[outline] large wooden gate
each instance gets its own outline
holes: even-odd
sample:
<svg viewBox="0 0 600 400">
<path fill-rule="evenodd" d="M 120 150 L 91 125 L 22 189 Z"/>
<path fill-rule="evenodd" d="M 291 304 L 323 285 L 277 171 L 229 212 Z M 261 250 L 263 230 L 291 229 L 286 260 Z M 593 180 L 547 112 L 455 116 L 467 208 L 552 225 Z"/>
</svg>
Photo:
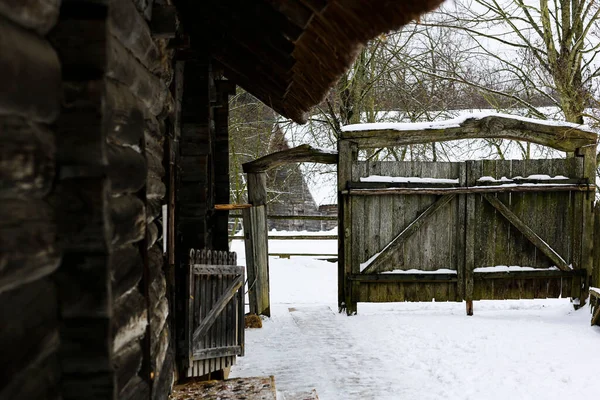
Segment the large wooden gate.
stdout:
<svg viewBox="0 0 600 400">
<path fill-rule="evenodd" d="M 236 254 L 222 251 L 200 250 L 190 250 L 190 256 L 188 278 L 189 283 L 187 297 L 186 339 L 187 365 L 183 367 L 187 372 L 187 377 L 199 377 L 229 367 L 235 363 L 236 356 L 244 356 L 244 267 L 236 265 Z"/>
<path fill-rule="evenodd" d="M 356 160 L 360 144 L 372 144 L 363 132 L 346 132 L 345 136 L 364 135 L 340 142 L 339 184 L 341 212 L 340 225 L 340 307 L 354 314 L 357 302 L 435 301 L 467 301 L 467 313 L 472 313 L 472 300 L 573 297 L 575 304 L 585 301 L 592 262 L 593 203 L 594 199 L 593 170 L 585 157 L 539 160 L 492 160 L 457 162 L 373 162 Z"/>
</svg>

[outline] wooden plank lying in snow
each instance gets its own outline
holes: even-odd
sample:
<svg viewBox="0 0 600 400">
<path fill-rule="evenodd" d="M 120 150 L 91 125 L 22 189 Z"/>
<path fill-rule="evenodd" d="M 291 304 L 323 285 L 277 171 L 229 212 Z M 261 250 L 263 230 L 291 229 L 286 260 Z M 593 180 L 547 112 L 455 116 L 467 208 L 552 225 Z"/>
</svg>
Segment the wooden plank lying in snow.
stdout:
<svg viewBox="0 0 600 400">
<path fill-rule="evenodd" d="M 276 391 L 274 377 L 259 377 L 241 378 L 218 381 L 214 380 L 201 382 L 196 382 L 192 381 L 182 385 L 178 385 L 173 388 L 173 392 L 170 397 L 171 400 L 185 400 L 192 399 L 196 400 L 213 399 L 236 399 L 243 398 L 247 400 L 276 400 Z"/>
</svg>

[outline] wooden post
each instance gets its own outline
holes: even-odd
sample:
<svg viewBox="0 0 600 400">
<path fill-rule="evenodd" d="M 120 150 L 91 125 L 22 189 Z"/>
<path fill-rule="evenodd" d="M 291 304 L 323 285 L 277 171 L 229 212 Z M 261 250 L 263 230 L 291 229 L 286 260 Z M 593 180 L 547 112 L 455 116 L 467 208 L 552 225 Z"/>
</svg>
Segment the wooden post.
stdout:
<svg viewBox="0 0 600 400">
<path fill-rule="evenodd" d="M 600 288 L 600 203 L 597 203 L 594 209 L 594 221 L 593 244 L 593 266 L 592 275 L 591 286 L 598 288 Z"/>
<path fill-rule="evenodd" d="M 266 213 L 267 193 L 266 185 L 267 179 L 266 172 L 247 173 L 248 191 L 248 200 L 254 207 L 243 210 L 243 219 L 245 238 L 246 259 L 250 308 L 251 313 L 259 314 L 270 316 L 269 277 L 268 252 L 268 229 Z"/>
<path fill-rule="evenodd" d="M 350 282 L 347 277 L 354 272 L 359 274 L 358 267 L 358 260 L 354 260 L 356 265 L 356 271 L 353 271 L 352 265 L 353 263 L 351 249 L 352 234 L 351 215 L 351 207 L 350 196 L 341 193 L 346 190 L 347 182 L 352 180 L 352 161 L 356 159 L 357 151 L 356 144 L 346 140 L 340 140 L 338 143 L 338 155 L 339 159 L 338 166 L 338 273 L 338 304 L 340 312 L 345 309 L 348 315 L 356 314 L 357 310 L 357 303 L 354 299 L 353 292 L 353 288 L 356 289 L 359 283 Z"/>
<path fill-rule="evenodd" d="M 465 222 L 466 222 L 465 237 L 464 282 L 464 296 L 466 303 L 466 312 L 469 316 L 473 315 L 473 288 L 474 282 L 473 277 L 473 273 L 475 266 L 475 226 L 476 228 L 475 212 L 476 200 L 479 194 L 466 194 L 466 199 Z M 466 178 L 468 186 L 472 186 L 477 179 L 474 173 L 474 161 L 466 161 Z"/>
<path fill-rule="evenodd" d="M 261 315 L 270 316 L 269 279 L 268 270 L 268 251 L 267 247 L 268 243 L 266 225 L 266 210 L 264 205 L 248 208 L 243 210 L 243 220 L 245 239 L 246 262 L 248 281 L 248 290 L 250 305 L 250 313 Z"/>
<path fill-rule="evenodd" d="M 581 264 L 580 268 L 586 270 L 586 275 L 582 278 L 581 287 L 581 293 L 579 299 L 579 307 L 582 307 L 587 299 L 590 283 L 593 273 L 593 265 L 594 261 L 593 257 L 594 245 L 594 210 L 595 192 L 587 192 L 579 195 L 582 199 L 582 216 L 583 220 L 581 244 Z M 576 152 L 578 156 L 583 156 L 583 178 L 587 179 L 589 184 L 594 184 L 596 175 L 596 145 L 579 148 Z"/>
</svg>

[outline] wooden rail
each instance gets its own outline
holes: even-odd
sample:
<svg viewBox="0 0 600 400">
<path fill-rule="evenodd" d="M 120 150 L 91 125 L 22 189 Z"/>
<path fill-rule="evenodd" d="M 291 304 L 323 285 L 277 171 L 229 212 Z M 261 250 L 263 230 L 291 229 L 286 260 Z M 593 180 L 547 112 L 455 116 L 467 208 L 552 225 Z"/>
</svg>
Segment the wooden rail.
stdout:
<svg viewBox="0 0 600 400">
<path fill-rule="evenodd" d="M 337 240 L 339 235 L 299 235 L 289 236 L 273 235 L 269 235 L 267 238 L 270 240 Z M 245 236 L 233 235 L 227 237 L 231 240 L 244 240 Z"/>
</svg>

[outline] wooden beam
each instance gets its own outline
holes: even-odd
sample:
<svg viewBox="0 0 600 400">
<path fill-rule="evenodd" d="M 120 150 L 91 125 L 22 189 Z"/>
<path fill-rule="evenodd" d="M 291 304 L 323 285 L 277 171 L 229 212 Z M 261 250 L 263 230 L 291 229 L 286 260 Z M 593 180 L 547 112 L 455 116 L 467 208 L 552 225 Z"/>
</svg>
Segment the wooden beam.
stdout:
<svg viewBox="0 0 600 400">
<path fill-rule="evenodd" d="M 591 321 L 591 325 L 600 325 L 600 305 L 597 304 L 595 307 L 596 308 L 593 316 Z"/>
<path fill-rule="evenodd" d="M 197 327 L 193 334 L 192 343 L 198 344 L 200 339 L 204 336 L 228 303 L 244 283 L 244 276 L 240 275 L 227 287 L 221 296 L 206 316 Z"/>
<path fill-rule="evenodd" d="M 483 194 L 483 197 L 497 210 L 534 245 L 554 263 L 560 269 L 564 271 L 570 271 L 572 270 L 565 260 L 529 227 L 523 222 L 503 203 L 495 197 L 488 194 Z"/>
<path fill-rule="evenodd" d="M 411 188 L 401 187 L 394 187 L 378 189 L 350 189 L 343 192 L 356 196 L 400 195 L 434 195 L 457 194 L 493 193 L 522 192 L 526 193 L 539 192 L 595 192 L 597 186 L 593 185 L 540 185 L 534 185 L 498 186 L 494 187 L 488 186 L 460 187 L 415 187 Z"/>
<path fill-rule="evenodd" d="M 399 250 L 401 245 L 424 224 L 425 221 L 442 207 L 450 202 L 455 196 L 455 194 L 446 194 L 438 199 L 423 212 L 386 246 L 372 261 L 362 272 L 364 274 L 370 274 L 379 271 L 384 263 L 389 262 L 395 252 Z"/>
<path fill-rule="evenodd" d="M 387 273 L 383 274 L 354 274 L 347 276 L 350 281 L 365 282 L 418 282 L 423 283 L 428 282 L 441 283 L 458 282 L 457 274 L 445 273 Z"/>
<path fill-rule="evenodd" d="M 244 273 L 244 266 L 219 265 L 212 265 L 192 264 L 192 274 L 195 275 L 239 275 Z"/>
<path fill-rule="evenodd" d="M 525 141 L 551 147 L 562 151 L 573 152 L 579 148 L 596 144 L 597 140 L 597 134 L 568 125 L 560 126 L 521 120 L 498 116 L 488 116 L 481 118 L 469 118 L 462 122 L 451 127 L 426 129 L 402 130 L 402 131 L 384 128 L 368 130 L 354 130 L 350 127 L 344 127 L 341 138 L 355 140 L 361 148 L 368 148 L 402 146 L 414 144 L 447 141 L 463 139 L 496 138 Z"/>
<path fill-rule="evenodd" d="M 243 163 L 243 172 L 249 173 L 265 172 L 279 166 L 292 163 L 305 162 L 328 164 L 337 164 L 339 155 L 335 152 L 314 148 L 308 144 L 304 144 L 294 148 L 270 154 L 248 163 Z"/>
<path fill-rule="evenodd" d="M 540 270 L 538 271 L 521 271 L 499 272 L 474 272 L 474 280 L 504 279 L 528 279 L 551 278 L 576 277 L 580 277 L 585 275 L 584 270 L 572 270 L 568 271 L 558 270 Z"/>
<path fill-rule="evenodd" d="M 239 210 L 252 207 L 252 205 L 250 204 L 215 204 L 214 209 L 214 210 L 218 211 Z"/>
<path fill-rule="evenodd" d="M 220 347 L 197 350 L 193 352 L 193 356 L 194 360 L 200 360 L 219 357 L 234 356 L 239 355 L 241 351 L 241 346 L 229 346 L 225 347 Z"/>
</svg>

